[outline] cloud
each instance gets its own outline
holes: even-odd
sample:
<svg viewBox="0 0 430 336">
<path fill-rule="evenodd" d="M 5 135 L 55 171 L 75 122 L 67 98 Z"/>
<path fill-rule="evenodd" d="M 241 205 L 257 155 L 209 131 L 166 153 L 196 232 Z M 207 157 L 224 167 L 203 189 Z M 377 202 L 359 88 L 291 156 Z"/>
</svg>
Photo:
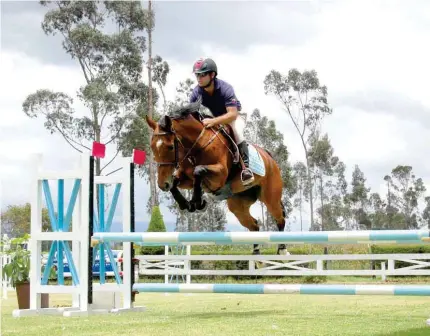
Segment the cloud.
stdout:
<svg viewBox="0 0 430 336">
<path fill-rule="evenodd" d="M 383 114 L 393 116 L 401 120 L 415 122 L 422 125 L 426 128 L 430 128 L 430 106 L 405 94 L 401 92 L 392 92 L 375 89 L 376 90 L 359 91 L 340 97 L 336 101 L 337 106 L 344 106 L 356 108 L 369 113 Z"/>
<path fill-rule="evenodd" d="M 61 44 L 62 40 L 62 36 L 58 34 L 54 36 L 45 34 L 41 28 L 41 24 L 48 9 L 40 5 L 38 1 L 0 1 L 1 28 L 2 30 L 1 42 L 2 52 L 16 52 L 28 54 L 43 64 L 52 64 L 73 66 L 75 63 L 68 54 L 65 53 Z"/>
<path fill-rule="evenodd" d="M 159 1 L 154 3 L 156 18 L 153 52 L 167 60 L 171 69 L 165 91 L 168 99 L 173 99 L 177 83 L 192 76 L 191 67 L 195 58 L 206 55 L 214 58 L 218 64 L 220 77 L 233 85 L 245 111 L 250 114 L 254 108 L 259 108 L 262 114 L 276 121 L 278 129 L 282 130 L 292 163 L 305 158 L 298 134 L 276 97 L 264 95 L 264 77 L 274 68 L 285 74 L 294 66 L 300 70 L 315 69 L 322 84 L 327 85 L 329 102 L 335 113 L 323 121 L 323 130 L 328 133 L 336 154 L 347 164 L 346 178 L 349 182 L 354 165 L 358 164 L 364 173 L 373 192 L 383 190 L 383 176 L 398 164 L 411 164 L 417 175 L 430 182 L 430 164 L 423 158 L 427 152 L 430 98 L 427 92 L 427 79 L 430 75 L 430 47 L 425 42 L 429 32 L 429 3 L 420 1 L 405 2 L 365 2 L 359 1 L 337 2 L 171 2 Z M 44 9 L 31 1 L 32 11 L 16 2 L 7 6 L 2 2 L 2 30 L 7 32 L 3 37 L 1 70 L 4 75 L 1 80 L 0 104 L 1 130 L 0 136 L 3 190 L 3 199 L 11 200 L 24 199 L 27 194 L 29 176 L 18 149 L 24 148 L 23 155 L 39 149 L 53 159 L 50 164 L 65 168 L 73 161 L 69 156 L 71 151 L 60 137 L 48 135 L 41 122 L 27 119 L 21 111 L 21 104 L 26 95 L 41 87 L 48 87 L 73 94 L 82 83 L 82 77 L 76 67 L 71 67 L 59 40 L 44 35 L 40 28 Z M 147 183 L 139 180 L 137 187 L 136 205 L 141 219 L 146 217 Z M 260 218 L 261 210 L 259 204 L 254 204 L 251 214 Z M 229 212 L 227 217 L 239 230 L 241 226 Z M 301 227 L 297 221 L 293 226 L 293 231 Z M 23 131 L 23 136 L 14 131 L 15 127 Z M 170 215 L 163 209 L 165 218 Z M 265 24 L 258 26 L 258 19 Z"/>
<path fill-rule="evenodd" d="M 318 32 L 314 19 L 319 9 L 311 2 L 278 2 L 256 1 L 208 1 L 204 2 L 188 1 L 160 1 L 154 3 L 154 9 L 156 13 L 156 25 L 154 33 L 154 50 L 162 56 L 179 61 L 190 61 L 199 57 L 203 53 L 202 45 L 209 43 L 214 47 L 230 53 L 244 53 L 252 46 L 266 44 L 283 44 L 292 47 L 302 45 L 316 36 Z"/>
<path fill-rule="evenodd" d="M 314 38 L 318 33 L 314 18 L 320 9 L 312 2 L 278 2 L 210 1 L 206 2 L 186 1 L 154 1 L 153 8 L 156 13 L 153 52 L 162 56 L 180 61 L 188 61 L 198 58 L 202 53 L 201 45 L 207 42 L 226 51 L 236 53 L 246 51 L 250 46 L 262 44 L 283 44 L 291 46 L 299 46 Z M 38 2 L 32 1 L 21 2 L 5 1 L 1 3 L 2 15 L 2 49 L 10 51 L 18 51 L 28 53 L 37 58 L 44 63 L 51 63 L 72 66 L 74 63 L 61 47 L 62 35 L 45 35 L 41 27 L 44 16 L 50 8 L 41 6 Z M 264 22 L 258 30 L 253 29 L 253 25 L 260 21 Z M 147 8 L 147 3 L 142 2 L 144 8 Z M 107 27 L 112 27 L 112 23 L 108 22 Z"/>
</svg>

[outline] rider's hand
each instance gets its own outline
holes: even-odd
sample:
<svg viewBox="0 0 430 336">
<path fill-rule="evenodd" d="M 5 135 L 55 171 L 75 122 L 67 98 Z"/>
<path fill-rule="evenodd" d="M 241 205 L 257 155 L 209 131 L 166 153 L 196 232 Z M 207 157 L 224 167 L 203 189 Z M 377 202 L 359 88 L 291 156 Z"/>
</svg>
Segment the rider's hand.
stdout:
<svg viewBox="0 0 430 336">
<path fill-rule="evenodd" d="M 202 120 L 203 125 L 207 128 L 209 128 L 213 127 L 217 125 L 217 123 L 214 119 L 208 118 Z"/>
</svg>

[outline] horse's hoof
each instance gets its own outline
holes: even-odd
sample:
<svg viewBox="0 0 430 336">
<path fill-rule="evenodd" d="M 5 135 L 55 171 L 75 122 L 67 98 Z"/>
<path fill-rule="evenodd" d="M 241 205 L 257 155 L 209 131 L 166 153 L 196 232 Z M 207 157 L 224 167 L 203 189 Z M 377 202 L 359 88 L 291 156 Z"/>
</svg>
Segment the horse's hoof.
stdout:
<svg viewBox="0 0 430 336">
<path fill-rule="evenodd" d="M 202 200 L 201 204 L 197 206 L 196 205 L 196 210 L 199 212 L 204 212 L 206 209 L 208 205 L 207 201 L 206 200 Z"/>
<path fill-rule="evenodd" d="M 260 255 L 261 254 L 259 249 L 255 249 L 255 251 L 254 249 L 252 254 L 255 255 Z"/>
<path fill-rule="evenodd" d="M 188 206 L 188 212 L 193 213 L 196 211 L 196 208 L 194 203 L 190 202 Z"/>
</svg>

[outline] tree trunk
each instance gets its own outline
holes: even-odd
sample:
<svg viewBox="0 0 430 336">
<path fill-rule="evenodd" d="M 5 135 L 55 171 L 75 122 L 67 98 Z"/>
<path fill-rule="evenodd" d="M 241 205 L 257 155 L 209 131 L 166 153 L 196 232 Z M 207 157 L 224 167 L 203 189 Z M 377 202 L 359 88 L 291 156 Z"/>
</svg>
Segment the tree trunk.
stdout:
<svg viewBox="0 0 430 336">
<path fill-rule="evenodd" d="M 264 231 L 268 231 L 268 226 L 267 228 L 265 224 L 264 209 L 264 205 L 261 201 L 260 203 L 261 207 L 262 222 L 262 226 Z"/>
<path fill-rule="evenodd" d="M 95 141 L 99 143 L 101 142 L 101 132 L 98 120 L 98 113 L 97 108 L 93 106 L 93 113 L 95 129 L 94 128 Z M 100 176 L 101 174 L 101 158 L 95 158 L 95 176 Z M 96 199 L 96 203 L 97 209 L 101 208 L 100 207 L 100 195 L 98 186 L 96 186 L 95 189 Z M 98 210 L 96 211 L 98 214 Z"/>
<path fill-rule="evenodd" d="M 302 207 L 303 198 L 302 191 L 302 185 L 299 190 L 300 190 L 300 223 L 301 231 L 303 231 L 303 225 L 302 210 L 303 212 Z"/>
<path fill-rule="evenodd" d="M 313 185 L 311 173 L 309 165 L 309 161 L 307 153 L 306 155 L 306 159 L 307 175 L 309 186 L 309 195 L 310 209 L 311 223 L 311 227 L 313 227 L 314 223 L 313 201 Z M 306 153 L 306 147 L 303 141 L 304 140 L 302 140 L 305 151 Z"/>
<path fill-rule="evenodd" d="M 149 19 L 148 36 L 148 85 L 149 89 L 148 102 L 148 115 L 151 119 L 153 116 L 153 106 L 152 83 L 152 22 L 152 1 L 150 0 L 148 2 Z M 157 192 L 156 173 L 153 160 L 153 155 L 152 151 L 149 151 L 149 165 L 150 185 L 151 209 L 155 206 L 159 205 L 158 197 Z M 152 129 L 150 129 L 150 136 L 152 136 Z"/>
<path fill-rule="evenodd" d="M 323 180 L 322 175 L 318 178 L 320 178 L 320 192 L 321 210 L 321 231 L 324 231 L 324 217 L 323 200 Z M 321 171 L 320 173 L 322 174 Z"/>
</svg>

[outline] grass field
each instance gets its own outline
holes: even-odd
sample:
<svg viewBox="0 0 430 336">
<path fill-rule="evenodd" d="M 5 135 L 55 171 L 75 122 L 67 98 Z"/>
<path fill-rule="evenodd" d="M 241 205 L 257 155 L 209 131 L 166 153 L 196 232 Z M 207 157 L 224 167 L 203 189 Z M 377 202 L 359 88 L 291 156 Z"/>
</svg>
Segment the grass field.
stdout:
<svg viewBox="0 0 430 336">
<path fill-rule="evenodd" d="M 198 336 L 223 335 L 245 336 L 260 335 L 331 335 L 358 335 L 399 336 L 430 335 L 430 329 L 425 323 L 430 316 L 430 299 L 426 297 L 356 296 L 282 295 L 195 294 L 184 294 L 140 293 L 137 297 L 137 305 L 147 306 L 147 311 L 143 313 L 127 313 L 120 315 L 104 315 L 85 317 L 66 318 L 55 316 L 12 318 L 11 313 L 17 306 L 15 292 L 10 292 L 9 299 L 2 300 L 1 327 L 2 335 L 42 335 L 46 336 L 67 335 L 176 335 Z M 50 306 L 70 305 L 69 295 L 50 295 Z"/>
</svg>

